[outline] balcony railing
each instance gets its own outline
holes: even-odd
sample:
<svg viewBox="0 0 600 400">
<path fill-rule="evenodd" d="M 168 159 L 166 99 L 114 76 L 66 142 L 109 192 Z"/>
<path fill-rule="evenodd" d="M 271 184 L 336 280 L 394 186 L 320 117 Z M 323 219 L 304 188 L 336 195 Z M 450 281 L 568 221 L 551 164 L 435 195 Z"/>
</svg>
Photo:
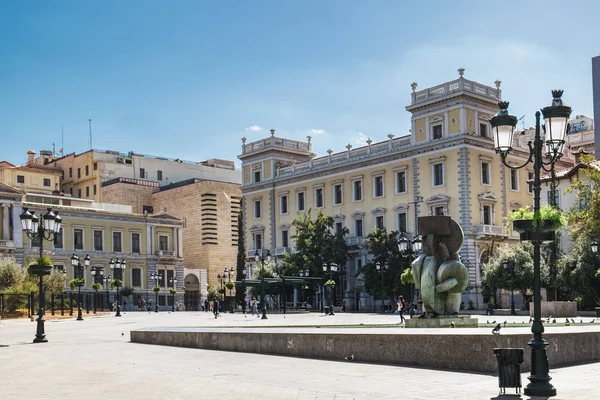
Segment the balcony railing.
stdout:
<svg viewBox="0 0 600 400">
<path fill-rule="evenodd" d="M 475 230 L 476 234 L 482 235 L 495 236 L 508 236 L 507 232 L 505 228 L 501 226 L 491 225 L 481 224 L 483 225 L 479 225 L 475 226 Z"/>
<path fill-rule="evenodd" d="M 499 94 L 499 90 L 485 85 L 482 85 L 476 82 L 463 79 L 458 79 L 449 82 L 413 93 L 412 104 L 422 103 L 440 97 L 447 96 L 450 94 L 458 92 L 470 92 L 496 100 L 500 99 Z"/>
<path fill-rule="evenodd" d="M 346 243 L 351 246 L 361 246 L 364 242 L 364 237 L 360 236 L 349 236 L 351 237 L 346 237 Z"/>
<path fill-rule="evenodd" d="M 157 250 L 155 254 L 160 257 L 173 257 L 174 255 L 174 251 Z"/>
<path fill-rule="evenodd" d="M 247 144 L 243 145 L 243 154 L 245 154 L 269 148 L 278 148 L 296 150 L 306 152 L 311 152 L 311 144 L 304 142 L 273 137 L 264 139 Z"/>
<path fill-rule="evenodd" d="M 11 240 L 0 240 L 0 249 L 14 249 L 14 242 Z"/>
</svg>

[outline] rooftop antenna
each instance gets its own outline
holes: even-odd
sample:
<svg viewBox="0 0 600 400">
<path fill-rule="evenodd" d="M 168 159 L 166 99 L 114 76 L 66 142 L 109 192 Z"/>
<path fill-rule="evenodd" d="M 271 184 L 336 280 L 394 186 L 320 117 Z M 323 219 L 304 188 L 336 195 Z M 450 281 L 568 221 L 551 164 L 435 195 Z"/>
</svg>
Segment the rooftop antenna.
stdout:
<svg viewBox="0 0 600 400">
<path fill-rule="evenodd" d="M 60 149 L 61 157 L 64 156 L 64 124 L 61 124 L 61 147 Z"/>
<path fill-rule="evenodd" d="M 90 151 L 93 147 L 92 142 L 92 123 L 91 125 L 92 119 L 89 119 L 89 143 Z"/>
<path fill-rule="evenodd" d="M 53 140 L 52 145 L 52 155 L 55 156 L 56 156 L 56 152 L 55 143 Z"/>
<path fill-rule="evenodd" d="M 518 120 L 519 121 L 521 121 L 523 128 L 524 131 L 525 129 L 525 124 L 524 119 L 525 115 L 521 116 Z"/>
</svg>

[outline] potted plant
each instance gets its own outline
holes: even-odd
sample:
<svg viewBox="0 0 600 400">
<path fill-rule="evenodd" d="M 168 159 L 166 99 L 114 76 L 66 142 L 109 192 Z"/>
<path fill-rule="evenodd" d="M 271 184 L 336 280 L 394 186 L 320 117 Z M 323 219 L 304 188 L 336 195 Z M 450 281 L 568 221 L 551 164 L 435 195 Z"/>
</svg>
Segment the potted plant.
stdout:
<svg viewBox="0 0 600 400">
<path fill-rule="evenodd" d="M 40 276 L 45 275 L 49 275 L 52 270 L 52 263 L 50 259 L 45 256 L 37 258 L 34 262 L 29 265 L 28 269 L 31 274 Z"/>
<path fill-rule="evenodd" d="M 225 286 L 228 290 L 232 290 L 233 289 L 235 285 L 234 282 L 227 282 L 226 281 Z"/>
<path fill-rule="evenodd" d="M 97 293 L 102 289 L 102 284 L 98 283 L 94 283 L 92 286 L 93 290 Z"/>
<path fill-rule="evenodd" d="M 332 279 L 328 279 L 330 280 L 326 281 L 324 285 L 327 286 L 335 286 L 336 282 Z"/>
<path fill-rule="evenodd" d="M 70 281 L 70 287 L 72 291 L 74 291 L 76 287 L 80 287 L 85 285 L 86 279 L 84 278 L 76 278 Z"/>
<path fill-rule="evenodd" d="M 177 292 L 177 290 L 175 289 L 170 289 L 170 293 L 171 295 L 175 295 Z"/>
<path fill-rule="evenodd" d="M 510 232 L 511 228 L 520 233 L 520 237 L 521 241 L 551 241 L 555 239 L 555 231 L 566 224 L 566 220 L 561 211 L 549 205 L 541 207 L 537 213 L 527 206 L 514 211 L 507 216 L 506 227 Z"/>
<path fill-rule="evenodd" d="M 160 286 L 154 286 L 152 290 L 154 291 L 152 292 L 156 292 L 155 293 L 160 291 L 161 287 L 160 289 Z"/>
</svg>

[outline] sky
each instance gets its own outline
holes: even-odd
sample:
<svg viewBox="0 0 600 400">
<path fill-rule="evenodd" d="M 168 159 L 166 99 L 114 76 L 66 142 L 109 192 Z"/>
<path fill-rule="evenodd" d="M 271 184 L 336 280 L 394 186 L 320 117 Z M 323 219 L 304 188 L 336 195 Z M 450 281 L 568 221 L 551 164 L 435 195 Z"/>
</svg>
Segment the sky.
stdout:
<svg viewBox="0 0 600 400">
<path fill-rule="evenodd" d="M 435 1 L 282 0 L 178 1 L 131 0 L 123 1 L 31 0 L 33 1 L 0 1 L 0 160 L 21 164 L 26 161 L 26 151 L 64 147 L 65 154 L 89 150 L 89 118 L 92 122 L 92 147 L 199 161 L 214 157 L 238 161 L 243 136 L 250 142 L 268 136 L 272 127 L 278 136 L 300 140 L 312 135 L 313 151 L 322 156 L 329 148 L 343 152 L 345 144 L 364 145 L 365 139 L 386 140 L 388 132 L 400 137 L 409 133 L 411 116 L 404 108 L 410 103 L 411 83 L 418 82 L 418 90 L 458 78 L 457 68 L 465 68 L 465 78 L 492 86 L 496 79 L 502 80 L 503 99 L 511 102 L 510 111 L 532 127 L 535 112 L 549 103 L 552 89 L 564 89 L 564 100 L 573 107 L 573 114 L 593 116 L 591 58 L 600 55 L 600 2 L 593 0 L 564 1 L 506 0 L 501 3 L 475 0 Z"/>
</svg>

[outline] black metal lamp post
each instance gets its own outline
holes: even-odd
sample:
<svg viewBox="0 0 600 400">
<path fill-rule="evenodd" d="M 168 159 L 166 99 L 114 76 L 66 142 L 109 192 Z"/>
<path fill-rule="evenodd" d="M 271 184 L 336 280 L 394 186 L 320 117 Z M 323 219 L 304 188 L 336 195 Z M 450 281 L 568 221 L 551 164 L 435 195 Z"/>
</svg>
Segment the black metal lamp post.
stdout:
<svg viewBox="0 0 600 400">
<path fill-rule="evenodd" d="M 224 273 L 224 277 L 227 276 L 228 282 L 231 282 L 231 279 L 234 273 L 234 268 L 232 267 L 230 267 L 230 269 L 225 268 Z M 234 313 L 234 309 L 232 301 L 231 302 L 232 296 L 232 288 L 234 287 L 230 287 L 229 290 L 229 295 L 230 293 L 229 300 L 230 306 L 231 306 L 230 313 Z"/>
<path fill-rule="evenodd" d="M 39 246 L 39 257 L 42 258 L 43 254 L 43 240 L 53 241 L 60 232 L 62 224 L 62 219 L 58 214 L 58 212 L 54 213 L 51 208 L 47 208 L 47 213 L 42 215 L 40 211 L 40 217 L 36 216 L 35 212 L 31 212 L 24 208 L 20 218 L 23 231 L 32 242 L 37 242 Z M 36 335 L 33 341 L 34 343 L 47 342 L 44 325 L 45 319 L 45 296 L 43 288 L 43 276 L 51 274 L 52 266 L 48 266 L 36 264 L 29 268 L 30 273 L 39 276 L 39 305 L 36 331 Z"/>
<path fill-rule="evenodd" d="M 93 283 L 95 284 L 97 283 L 102 284 L 103 281 L 104 269 L 103 267 L 91 267 L 91 272 Z M 96 314 L 97 304 L 97 293 L 95 290 L 94 295 L 94 307 L 93 311 L 95 315 Z"/>
<path fill-rule="evenodd" d="M 338 270 L 338 265 L 334 263 L 328 264 L 324 263 L 322 266 L 324 275 L 331 279 L 333 276 L 335 279 L 335 275 Z M 332 294 L 334 285 L 325 285 L 327 288 L 327 292 L 329 307 L 329 315 L 335 315 L 333 309 L 333 296 Z"/>
<path fill-rule="evenodd" d="M 116 298 L 117 304 L 115 317 L 121 317 L 120 308 L 119 288 L 122 284 L 123 274 L 126 268 L 126 260 L 117 259 L 115 260 L 111 259 L 109 263 L 109 268 L 113 271 L 113 275 L 115 278 L 115 285 L 117 289 L 116 294 Z"/>
<path fill-rule="evenodd" d="M 107 275 L 103 280 L 106 290 L 106 299 L 107 303 L 106 304 L 108 308 L 109 312 L 110 310 L 110 304 L 109 287 L 111 280 L 112 279 L 110 275 Z"/>
<path fill-rule="evenodd" d="M 160 289 L 160 282 L 162 279 L 162 275 L 160 275 L 156 272 L 152 272 L 150 276 L 150 279 L 154 281 L 154 286 L 153 290 L 155 293 L 155 313 L 159 313 L 158 297 L 158 293 Z M 158 290 L 155 289 L 158 288 Z"/>
<path fill-rule="evenodd" d="M 514 268 L 508 261 L 504 261 L 503 264 L 503 268 L 505 272 L 506 273 L 510 275 L 509 283 L 511 294 L 511 315 L 516 315 L 514 300 L 514 282 L 513 284 L 514 278 Z"/>
<path fill-rule="evenodd" d="M 380 272 L 381 276 L 381 292 L 382 298 L 381 303 L 382 301 L 381 309 L 382 307 L 382 313 L 385 313 L 384 298 L 384 287 L 383 289 L 384 274 L 389 268 L 389 264 L 386 263 L 382 264 L 381 262 L 377 262 L 375 266 L 376 266 L 377 271 Z"/>
<path fill-rule="evenodd" d="M 175 278 L 170 278 L 169 281 L 172 290 L 176 290 L 177 279 Z M 172 311 L 175 312 L 175 296 L 174 292 L 172 296 L 173 300 Z"/>
<path fill-rule="evenodd" d="M 81 287 L 84 285 L 85 271 L 90 264 L 90 258 L 87 254 L 84 259 L 83 265 L 80 260 L 80 257 L 75 254 L 73 254 L 71 258 L 71 263 L 74 268 L 77 271 L 76 276 L 76 284 L 78 288 L 78 315 L 76 320 L 81 321 L 83 320 L 82 314 L 82 310 Z"/>
<path fill-rule="evenodd" d="M 398 248 L 401 253 L 411 250 L 415 251 L 416 253 L 420 253 L 422 248 L 422 238 L 419 236 L 417 236 L 411 241 L 403 235 L 398 239 Z M 418 293 L 415 293 L 415 294 L 418 299 Z M 415 300 L 413 296 L 413 301 Z"/>
<path fill-rule="evenodd" d="M 513 166 L 507 163 L 506 159 L 512 149 L 514 129 L 517 123 L 516 117 L 508 113 L 509 102 L 499 102 L 500 111 L 491 120 L 496 152 L 500 155 L 502 163 L 510 169 L 520 169 L 533 161 L 534 177 L 533 181 L 534 203 L 534 214 L 537 215 L 540 209 L 541 175 L 542 170 L 553 173 L 556 161 L 563 155 L 563 149 L 571 108 L 563 104 L 562 98 L 563 90 L 552 90 L 552 104 L 537 112 L 536 117 L 535 136 L 533 144 L 528 142 L 529 156 L 526 162 L 519 166 Z M 556 396 L 556 390 L 550 383 L 549 366 L 546 352 L 547 342 L 543 337 L 544 328 L 541 318 L 540 240 L 532 240 L 534 247 L 534 319 L 532 327 L 533 337 L 528 344 L 531 348 L 531 375 L 527 378 L 531 381 L 524 390 L 524 395 L 546 397 Z M 542 113 L 545 120 L 544 130 L 545 136 L 543 139 L 541 132 L 540 117 Z M 539 232 L 539 224 L 533 226 L 533 232 Z"/>
<path fill-rule="evenodd" d="M 310 275 L 310 273 L 309 269 L 304 269 L 306 270 L 300 270 L 299 272 L 299 276 L 302 277 L 309 277 Z M 304 288 L 305 284 L 303 284 L 301 288 L 303 296 L 302 295 L 303 300 L 302 303 L 304 303 L 306 299 L 305 293 L 304 290 L 305 290 Z"/>
<path fill-rule="evenodd" d="M 262 315 L 261 319 L 268 319 L 266 313 L 266 296 L 265 292 L 264 271 L 264 266 L 265 260 L 270 263 L 271 259 L 271 255 L 270 250 L 268 250 L 266 256 L 262 256 L 263 250 L 259 253 L 256 249 L 255 256 L 255 261 L 261 264 L 261 273 L 260 271 L 261 279 L 261 301 Z"/>
</svg>

